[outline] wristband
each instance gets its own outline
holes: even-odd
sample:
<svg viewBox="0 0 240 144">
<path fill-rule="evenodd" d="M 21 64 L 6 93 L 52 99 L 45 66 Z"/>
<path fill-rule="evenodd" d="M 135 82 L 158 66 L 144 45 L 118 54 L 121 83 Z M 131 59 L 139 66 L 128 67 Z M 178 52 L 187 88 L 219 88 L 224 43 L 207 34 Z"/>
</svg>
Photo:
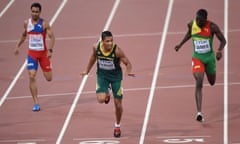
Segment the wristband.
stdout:
<svg viewBox="0 0 240 144">
<path fill-rule="evenodd" d="M 48 51 L 52 53 L 53 51 L 53 49 L 48 49 Z"/>
</svg>

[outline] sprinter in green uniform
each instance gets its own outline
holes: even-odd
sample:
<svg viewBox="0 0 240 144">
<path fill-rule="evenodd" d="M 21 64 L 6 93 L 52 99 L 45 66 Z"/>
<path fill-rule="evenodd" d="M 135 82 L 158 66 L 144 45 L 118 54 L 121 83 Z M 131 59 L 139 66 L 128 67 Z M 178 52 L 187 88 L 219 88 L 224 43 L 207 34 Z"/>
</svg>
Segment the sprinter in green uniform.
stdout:
<svg viewBox="0 0 240 144">
<path fill-rule="evenodd" d="M 122 85 L 122 70 L 120 65 L 121 63 L 125 64 L 126 68 L 126 74 L 129 76 L 135 76 L 135 74 L 131 73 L 132 69 L 132 66 L 130 62 L 124 53 L 113 41 L 113 36 L 111 32 L 109 31 L 104 31 L 103 33 L 102 31 L 101 41 L 96 44 L 94 44 L 93 48 L 93 52 L 89 60 L 89 62 L 85 71 L 81 73 L 82 76 L 87 75 L 90 71 L 96 60 L 97 62 L 97 76 L 96 93 L 98 102 L 108 104 L 110 100 L 110 94 L 109 90 L 111 89 L 114 97 L 115 110 L 116 119 L 114 131 L 114 137 L 121 137 L 120 123 L 122 115 L 123 110 L 122 105 L 123 90 Z"/>
<path fill-rule="evenodd" d="M 204 121 L 202 114 L 202 89 L 203 85 L 204 73 L 206 73 L 207 78 L 210 85 L 214 85 L 216 80 L 216 63 L 215 56 L 218 61 L 222 58 L 222 51 L 226 43 L 226 41 L 222 33 L 217 25 L 207 19 L 207 11 L 204 9 L 199 9 L 196 14 L 196 19 L 192 20 L 188 25 L 188 30 L 185 36 L 181 42 L 177 45 L 175 46 L 175 50 L 177 51 L 181 48 L 183 44 L 189 40 L 191 37 L 192 39 L 193 46 L 192 61 L 192 71 L 196 82 L 195 89 L 195 96 L 197 108 L 197 115 L 196 120 L 200 122 Z M 212 46 L 213 40 L 215 34 L 220 42 L 219 48 L 217 50 L 215 55 L 215 52 Z"/>
</svg>

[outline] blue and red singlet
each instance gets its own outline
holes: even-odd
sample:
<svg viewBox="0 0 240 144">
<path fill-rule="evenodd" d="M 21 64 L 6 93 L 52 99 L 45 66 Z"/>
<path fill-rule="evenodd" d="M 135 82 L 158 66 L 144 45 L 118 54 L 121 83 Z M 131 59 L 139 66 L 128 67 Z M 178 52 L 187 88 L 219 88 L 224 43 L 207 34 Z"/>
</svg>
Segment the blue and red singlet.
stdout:
<svg viewBox="0 0 240 144">
<path fill-rule="evenodd" d="M 30 70 L 37 70 L 38 68 L 38 61 L 43 71 L 46 72 L 51 71 L 51 66 L 49 58 L 47 58 L 47 49 L 45 40 L 46 38 L 46 33 L 43 27 L 43 19 L 39 19 L 39 21 L 37 24 L 33 24 L 31 18 L 28 21 L 27 30 L 29 41 L 28 58 L 27 57 L 28 63 L 27 69 Z"/>
</svg>

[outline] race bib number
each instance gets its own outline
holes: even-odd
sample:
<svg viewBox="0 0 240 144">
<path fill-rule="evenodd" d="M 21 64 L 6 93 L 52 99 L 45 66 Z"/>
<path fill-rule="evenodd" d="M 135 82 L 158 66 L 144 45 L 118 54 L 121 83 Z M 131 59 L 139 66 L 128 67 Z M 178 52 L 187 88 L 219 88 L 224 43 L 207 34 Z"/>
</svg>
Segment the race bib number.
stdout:
<svg viewBox="0 0 240 144">
<path fill-rule="evenodd" d="M 99 59 L 98 61 L 99 67 L 100 69 L 109 70 L 114 70 L 115 68 L 114 62 L 112 61 Z"/>
<path fill-rule="evenodd" d="M 211 49 L 210 45 L 208 40 L 195 40 L 194 42 L 195 52 L 202 54 L 205 53 L 209 52 Z"/>
<path fill-rule="evenodd" d="M 43 37 L 41 34 L 34 34 L 36 35 L 32 34 L 29 36 L 29 47 L 31 50 L 42 51 L 44 50 Z"/>
</svg>

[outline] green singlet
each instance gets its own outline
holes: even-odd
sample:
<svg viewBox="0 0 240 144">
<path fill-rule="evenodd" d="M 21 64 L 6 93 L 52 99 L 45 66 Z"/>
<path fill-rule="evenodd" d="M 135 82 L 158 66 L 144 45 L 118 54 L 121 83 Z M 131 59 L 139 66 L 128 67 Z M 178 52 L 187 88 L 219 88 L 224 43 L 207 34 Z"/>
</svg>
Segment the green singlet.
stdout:
<svg viewBox="0 0 240 144">
<path fill-rule="evenodd" d="M 110 52 L 106 53 L 105 54 L 102 50 L 102 43 L 99 43 L 96 51 L 97 57 L 97 85 L 96 92 L 99 93 L 103 92 L 107 93 L 109 85 L 111 85 L 114 97 L 120 99 L 122 98 L 122 70 L 120 64 L 120 59 L 116 57 L 116 50 L 117 46 L 118 45 L 114 44 Z"/>
</svg>

